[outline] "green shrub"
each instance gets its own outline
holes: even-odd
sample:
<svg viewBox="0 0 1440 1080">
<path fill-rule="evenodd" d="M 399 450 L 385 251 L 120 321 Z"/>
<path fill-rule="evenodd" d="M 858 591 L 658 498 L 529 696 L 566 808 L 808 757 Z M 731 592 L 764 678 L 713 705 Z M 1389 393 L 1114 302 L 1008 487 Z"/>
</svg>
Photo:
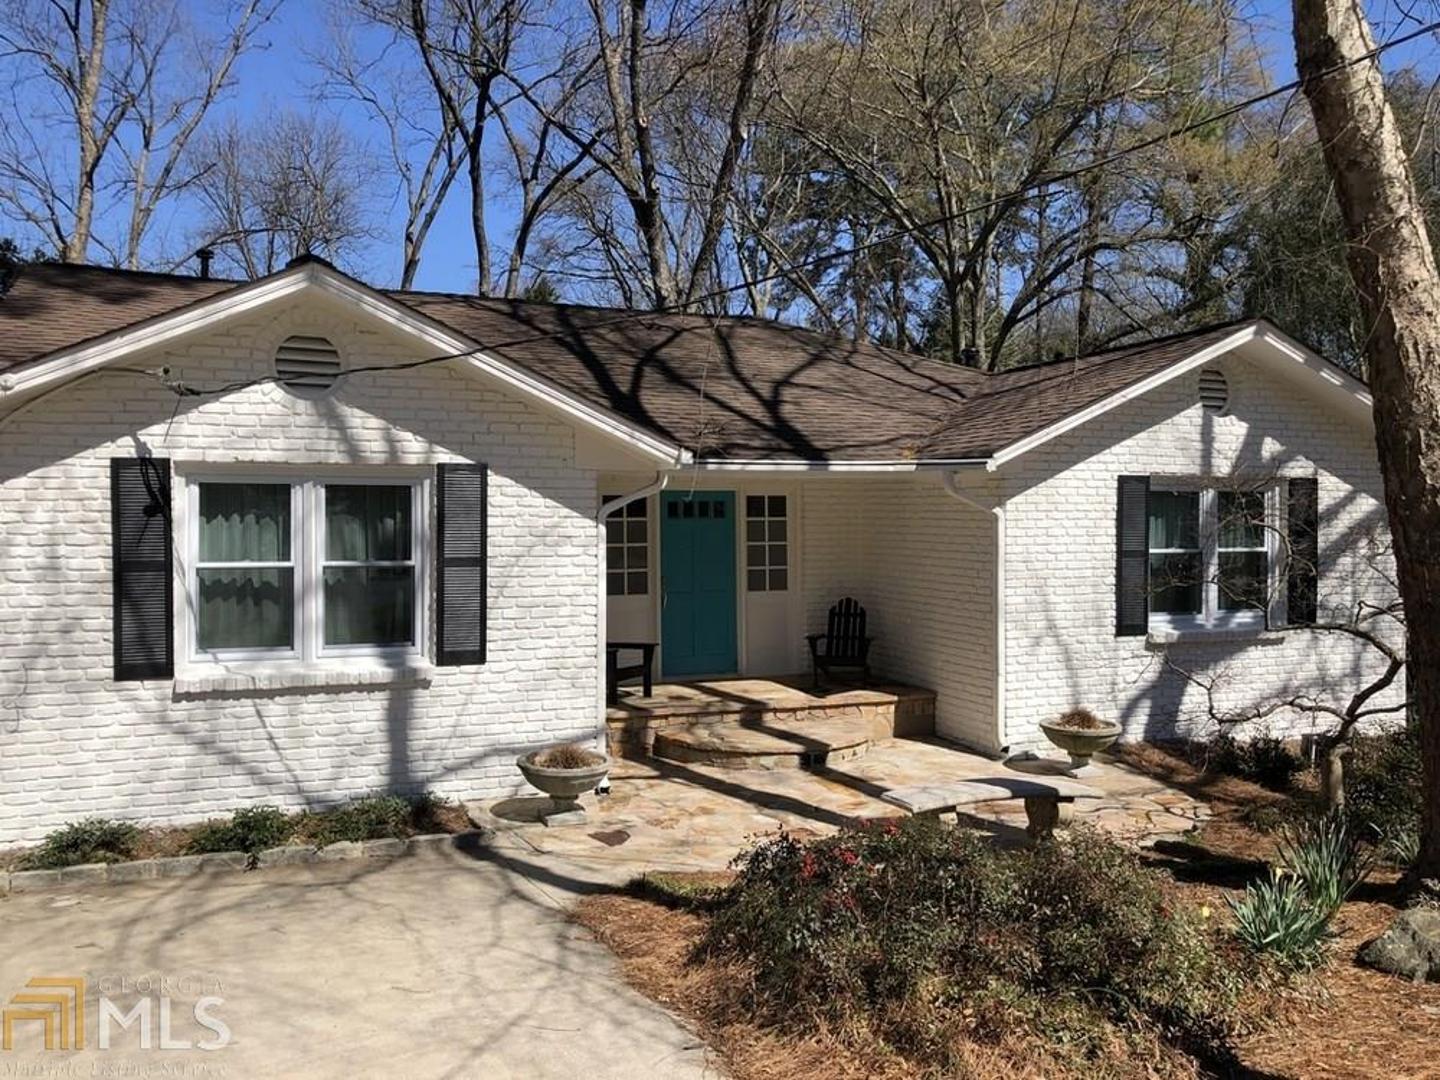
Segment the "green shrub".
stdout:
<svg viewBox="0 0 1440 1080">
<path fill-rule="evenodd" d="M 1266 881 L 1249 884 L 1242 899 L 1227 901 L 1236 920 L 1235 934 L 1240 941 L 1256 952 L 1269 954 L 1284 967 L 1294 970 L 1307 970 L 1319 964 L 1323 954 L 1322 947 L 1327 934 L 1330 916 L 1312 902 L 1303 883 L 1297 877 L 1275 871 Z"/>
<path fill-rule="evenodd" d="M 1346 810 L 1354 823 L 1370 827 L 1386 841 L 1404 846 L 1406 833 L 1418 833 L 1423 799 L 1423 783 L 1418 731 L 1407 728 L 1400 728 L 1388 733 L 1354 740 L 1345 771 Z"/>
<path fill-rule="evenodd" d="M 204 823 L 194 831 L 187 846 L 188 852 L 195 854 L 234 851 L 240 851 L 250 854 L 281 845 L 291 836 L 294 826 L 289 816 L 276 807 L 263 805 L 237 810 L 229 820 Z"/>
<path fill-rule="evenodd" d="M 1283 740 L 1267 736 L 1257 736 L 1246 744 L 1249 762 L 1246 777 L 1263 786 L 1275 790 L 1287 790 L 1292 786 L 1295 776 L 1302 770 L 1302 762 Z"/>
<path fill-rule="evenodd" d="M 1209 742 L 1205 749 L 1206 766 L 1212 771 L 1242 778 L 1274 790 L 1285 790 L 1291 787 L 1295 776 L 1301 771 L 1302 762 L 1283 740 L 1265 735 L 1258 735 L 1246 741 L 1238 740 L 1228 733 L 1223 733 Z"/>
<path fill-rule="evenodd" d="M 444 803 L 429 794 L 411 798 L 395 795 L 375 796 L 358 799 L 333 810 L 307 815 L 302 825 L 302 832 L 311 842 L 322 846 L 336 842 L 408 837 L 421 832 L 440 831 L 437 814 Z"/>
<path fill-rule="evenodd" d="M 72 823 L 49 834 L 38 848 L 24 856 L 20 864 L 22 869 L 54 869 L 91 863 L 113 863 L 133 859 L 141 836 L 141 830 L 133 824 L 97 818 Z"/>
<path fill-rule="evenodd" d="M 1283 828 L 1278 847 L 1280 865 L 1299 880 L 1312 905 L 1323 915 L 1327 924 L 1360 882 L 1367 876 L 1375 861 L 1375 850 L 1362 843 L 1358 832 L 1343 813 L 1332 813 L 1314 816 Z"/>
<path fill-rule="evenodd" d="M 750 961 L 760 1003 L 777 1015 L 883 1027 L 886 1041 L 921 1040 L 923 1031 L 945 1030 L 946 1020 L 992 1012 L 1028 1016 L 1027 1002 L 1070 1000 L 1085 1014 L 1130 1023 L 1138 1016 L 1168 1032 L 1220 1041 L 1236 988 L 1201 918 L 1173 902 L 1158 876 L 1142 867 L 1132 852 L 1088 829 L 1072 829 L 1063 838 L 1022 851 L 1001 851 L 983 837 L 914 817 L 803 844 L 787 835 L 762 843 L 737 860 L 737 877 L 711 919 L 702 949 Z M 917 1027 L 915 1015 L 931 1018 Z"/>
</svg>

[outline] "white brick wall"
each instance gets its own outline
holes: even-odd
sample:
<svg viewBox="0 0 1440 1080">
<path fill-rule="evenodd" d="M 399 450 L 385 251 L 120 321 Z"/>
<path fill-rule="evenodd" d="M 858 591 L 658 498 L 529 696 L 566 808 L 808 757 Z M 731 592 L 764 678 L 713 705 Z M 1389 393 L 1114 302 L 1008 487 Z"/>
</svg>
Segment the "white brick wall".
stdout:
<svg viewBox="0 0 1440 1080">
<path fill-rule="evenodd" d="M 849 480 L 817 480 L 804 486 L 804 585 L 808 627 L 823 631 L 829 606 L 845 594 L 853 595 L 867 608 L 867 625 L 876 640 L 871 664 L 877 672 L 937 691 L 937 734 L 983 750 L 999 749 L 994 736 L 995 651 L 994 647 L 993 530 L 990 514 L 966 506 L 943 490 L 935 473 Z"/>
<path fill-rule="evenodd" d="M 1007 739 L 1013 750 L 1049 748 L 1036 723 L 1080 704 L 1123 723 L 1128 738 L 1213 734 L 1203 693 L 1161 662 L 1161 654 L 1143 638 L 1114 635 L 1116 477 L 1123 474 L 1211 477 L 1319 476 L 1322 611 L 1346 608 L 1369 589 L 1385 595 L 1364 554 L 1363 537 L 1385 525 L 1372 436 L 1234 354 L 1219 364 L 1231 384 L 1231 413 L 1216 418 L 1197 404 L 1198 372 L 1182 377 L 1018 459 L 1000 472 L 1007 492 Z M 1272 700 L 1298 690 L 1326 692 L 1343 701 L 1381 668 L 1371 649 L 1343 637 L 1291 630 L 1272 643 L 1171 645 L 1174 663 L 1205 678 L 1218 678 L 1220 707 Z M 1309 730 L 1308 723 L 1290 713 L 1267 726 L 1278 735 Z"/>
<path fill-rule="evenodd" d="M 390 788 L 472 798 L 519 789 L 513 756 L 537 744 L 591 735 L 597 730 L 595 476 L 576 465 L 572 429 L 515 398 L 464 374 L 432 366 L 403 373 L 354 376 L 332 398 L 307 403 L 269 384 L 213 399 L 177 399 L 150 378 L 122 373 L 99 373 L 15 414 L 0 425 L 0 813 L 0 845 L 36 840 L 59 824 L 89 815 L 171 822 L 201 818 L 259 801 L 299 808 Z M 219 462 L 387 466 L 476 459 L 490 465 L 489 661 L 482 667 L 437 668 L 429 685 L 178 695 L 167 681 L 115 684 L 111 679 L 109 457 L 133 455 L 141 446 L 176 463 Z M 267 374 L 272 345 L 293 332 L 329 335 L 355 365 L 414 358 L 418 348 L 313 302 L 229 326 L 174 352 L 126 365 L 169 363 L 178 377 L 200 387 Z"/>
</svg>

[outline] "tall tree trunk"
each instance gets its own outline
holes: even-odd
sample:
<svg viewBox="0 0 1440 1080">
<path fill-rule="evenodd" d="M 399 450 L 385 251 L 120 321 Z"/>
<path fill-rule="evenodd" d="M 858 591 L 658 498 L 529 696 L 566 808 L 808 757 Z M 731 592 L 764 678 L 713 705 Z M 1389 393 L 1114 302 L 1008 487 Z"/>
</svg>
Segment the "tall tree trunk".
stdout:
<svg viewBox="0 0 1440 1080">
<path fill-rule="evenodd" d="M 477 262 L 477 294 L 482 297 L 490 295 L 492 285 L 489 242 L 485 218 L 483 162 L 479 146 L 472 148 L 467 159 L 467 176 L 470 186 L 470 222 Z"/>
<path fill-rule="evenodd" d="M 1294 0 L 1294 29 L 1298 67 L 1345 220 L 1349 263 L 1370 327 L 1366 345 L 1380 461 L 1408 630 L 1411 690 L 1419 720 L 1425 791 L 1420 855 L 1415 870 L 1419 877 L 1440 878 L 1440 279 L 1395 119 L 1384 95 L 1383 76 L 1375 60 L 1359 60 L 1375 46 L 1358 0 Z"/>
<path fill-rule="evenodd" d="M 79 137 L 77 183 L 73 226 L 61 249 L 61 260 L 67 263 L 83 263 L 87 258 L 93 219 L 98 168 L 102 154 L 102 140 L 108 141 L 108 136 L 96 130 L 100 120 L 96 114 L 104 72 L 104 57 L 108 32 L 109 0 L 92 0 L 90 7 L 90 35 L 88 47 L 82 47 L 79 31 L 79 12 L 73 12 L 72 35 L 79 67 L 74 106 Z"/>
</svg>

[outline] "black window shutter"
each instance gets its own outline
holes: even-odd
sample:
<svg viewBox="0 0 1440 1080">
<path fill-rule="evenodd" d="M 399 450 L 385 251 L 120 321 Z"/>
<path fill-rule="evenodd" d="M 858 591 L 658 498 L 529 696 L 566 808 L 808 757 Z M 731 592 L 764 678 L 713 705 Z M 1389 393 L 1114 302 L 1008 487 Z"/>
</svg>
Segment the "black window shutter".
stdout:
<svg viewBox="0 0 1440 1080">
<path fill-rule="evenodd" d="M 1148 502 L 1150 485 L 1149 476 L 1120 476 L 1118 480 L 1117 509 L 1116 636 L 1133 636 L 1146 634 L 1148 627 L 1148 605 L 1149 599 Z"/>
<path fill-rule="evenodd" d="M 483 664 L 486 659 L 487 466 L 481 464 L 440 464 L 437 468 L 436 532 L 438 537 L 436 560 L 436 664 L 444 666 Z"/>
<path fill-rule="evenodd" d="M 112 577 L 113 607 L 113 677 L 117 682 L 173 677 L 173 553 L 171 519 L 171 473 L 169 460 L 145 457 L 111 459 Z"/>
<path fill-rule="evenodd" d="M 1287 620 L 1292 625 L 1314 624 L 1317 616 L 1319 549 L 1318 540 L 1318 481 L 1314 478 L 1297 478 L 1288 481 L 1286 530 L 1288 553 L 1286 572 L 1287 584 Z"/>
</svg>

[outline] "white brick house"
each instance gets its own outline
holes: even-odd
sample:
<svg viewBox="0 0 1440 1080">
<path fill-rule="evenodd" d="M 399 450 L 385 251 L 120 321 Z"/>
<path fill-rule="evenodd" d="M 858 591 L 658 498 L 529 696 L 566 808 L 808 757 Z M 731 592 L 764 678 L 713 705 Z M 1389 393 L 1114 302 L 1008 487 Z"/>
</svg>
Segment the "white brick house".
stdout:
<svg viewBox="0 0 1440 1080">
<path fill-rule="evenodd" d="M 1211 676 L 1238 702 L 1305 688 L 1352 690 L 1375 666 L 1361 646 L 1299 627 L 1291 605 L 1311 594 L 1338 610 L 1386 588 L 1367 562 L 1367 539 L 1385 532 L 1365 388 L 1266 324 L 1254 321 L 993 377 L 769 324 L 374 291 L 313 259 L 251 284 L 42 265 L 22 273 L 0 302 L 0 845 L 31 840 L 85 815 L 190 821 L 262 800 L 298 808 L 385 789 L 475 797 L 516 790 L 515 754 L 548 742 L 602 737 L 606 640 L 655 640 L 661 678 L 800 672 L 830 604 L 848 594 L 867 606 L 877 672 L 936 691 L 938 734 L 992 754 L 1039 747 L 1038 721 L 1079 703 L 1122 721 L 1130 738 L 1166 736 L 1203 726 L 1204 702 L 1161 658 Z M 1308 580 L 1283 543 L 1309 497 L 1318 498 L 1318 573 Z M 1215 539 L 1215 506 L 1241 500 L 1264 511 L 1249 550 Z M 1193 535 L 1175 550 L 1120 549 L 1123 476 L 1142 531 Z M 1206 567 L 1203 583 L 1164 593 L 1146 571 L 1178 562 Z M 1265 603 L 1231 604 L 1225 576 L 1266 581 Z"/>
</svg>

